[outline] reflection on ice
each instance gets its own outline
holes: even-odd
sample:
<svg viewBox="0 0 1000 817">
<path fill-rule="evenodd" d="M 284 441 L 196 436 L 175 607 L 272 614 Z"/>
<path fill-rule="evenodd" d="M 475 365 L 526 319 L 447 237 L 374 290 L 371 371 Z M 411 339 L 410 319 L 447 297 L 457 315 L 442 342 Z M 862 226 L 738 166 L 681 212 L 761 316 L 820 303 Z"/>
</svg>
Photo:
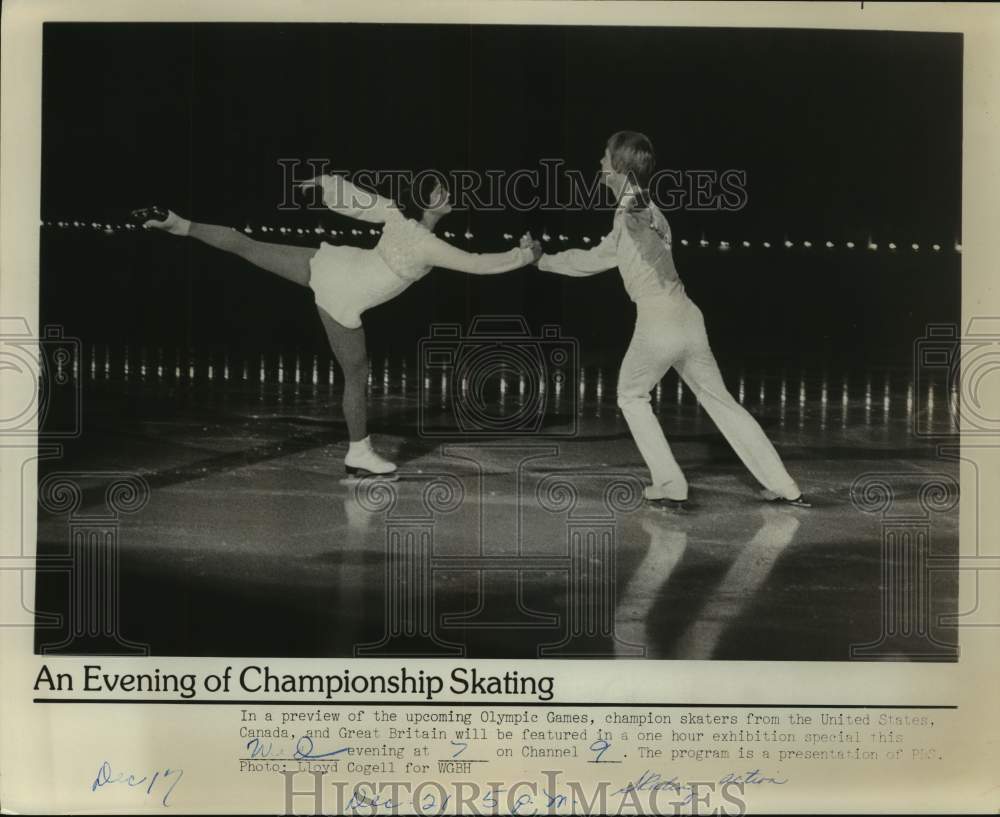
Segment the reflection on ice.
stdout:
<svg viewBox="0 0 1000 817">
<path fill-rule="evenodd" d="M 845 434 L 858 425 L 870 428 L 876 423 L 919 423 L 921 431 L 954 429 L 959 397 L 955 382 L 916 383 L 912 376 L 886 371 L 839 372 L 818 376 L 806 370 L 789 375 L 735 367 L 723 370 L 724 379 L 738 401 L 764 420 L 770 415 L 778 429 L 785 429 L 794 414 L 798 430 Z M 292 352 L 246 354 L 237 349 L 210 350 L 83 343 L 82 356 L 74 356 L 64 370 L 85 386 L 98 384 L 190 386 L 206 394 L 216 389 L 227 392 L 217 398 L 238 402 L 239 392 L 254 382 L 265 390 L 296 387 L 299 398 L 331 393 L 339 384 L 338 363 L 328 354 Z M 537 374 L 508 367 L 487 378 L 470 371 L 457 376 L 447 367 L 427 372 L 417 363 L 419 393 L 411 392 L 413 360 L 383 356 L 370 363 L 367 380 L 373 401 L 386 401 L 392 396 L 424 400 L 426 408 L 449 410 L 454 399 L 477 400 L 484 411 L 496 415 L 519 411 L 531 400 L 542 414 L 575 412 L 579 417 L 621 418 L 618 411 L 602 414 L 616 399 L 617 366 L 585 366 L 570 374 L 545 370 L 545 380 L 537 380 Z M 683 380 L 672 369 L 651 391 L 652 406 L 666 423 L 683 416 L 701 424 L 702 410 L 685 398 Z M 712 427 L 706 416 L 702 428 Z"/>
<path fill-rule="evenodd" d="M 737 621 L 747 606 L 756 599 L 758 593 L 783 552 L 793 542 L 800 523 L 794 512 L 764 505 L 759 512 L 763 518 L 761 526 L 739 553 L 721 581 L 712 590 L 700 615 L 681 637 L 674 648 L 677 655 L 693 660 L 710 659 L 729 626 Z"/>
</svg>

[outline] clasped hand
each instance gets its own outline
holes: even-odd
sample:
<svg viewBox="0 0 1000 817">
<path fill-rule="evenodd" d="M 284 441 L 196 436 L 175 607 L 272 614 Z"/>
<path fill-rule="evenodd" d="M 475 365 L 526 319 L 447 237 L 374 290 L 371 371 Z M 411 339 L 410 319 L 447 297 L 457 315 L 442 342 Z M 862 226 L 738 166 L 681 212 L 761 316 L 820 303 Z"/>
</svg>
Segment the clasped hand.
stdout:
<svg viewBox="0 0 1000 817">
<path fill-rule="evenodd" d="M 543 253 L 541 243 L 533 238 L 530 232 L 526 232 L 520 239 L 520 246 L 522 249 L 527 248 L 531 250 L 532 256 L 532 264 L 537 263 Z"/>
</svg>

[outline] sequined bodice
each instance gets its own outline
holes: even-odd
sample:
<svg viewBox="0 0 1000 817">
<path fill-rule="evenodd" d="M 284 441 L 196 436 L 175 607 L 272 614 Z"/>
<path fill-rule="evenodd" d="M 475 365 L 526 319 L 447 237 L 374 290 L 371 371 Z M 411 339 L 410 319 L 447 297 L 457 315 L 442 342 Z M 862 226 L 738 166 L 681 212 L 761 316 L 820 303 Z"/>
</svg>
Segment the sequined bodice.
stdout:
<svg viewBox="0 0 1000 817">
<path fill-rule="evenodd" d="M 428 229 L 415 220 L 406 218 L 400 214 L 388 219 L 384 225 L 381 238 L 375 248 L 387 265 L 398 275 L 405 280 L 414 281 L 426 275 L 432 267 L 426 263 L 425 253 L 421 251 L 423 243 L 432 235 Z"/>
</svg>

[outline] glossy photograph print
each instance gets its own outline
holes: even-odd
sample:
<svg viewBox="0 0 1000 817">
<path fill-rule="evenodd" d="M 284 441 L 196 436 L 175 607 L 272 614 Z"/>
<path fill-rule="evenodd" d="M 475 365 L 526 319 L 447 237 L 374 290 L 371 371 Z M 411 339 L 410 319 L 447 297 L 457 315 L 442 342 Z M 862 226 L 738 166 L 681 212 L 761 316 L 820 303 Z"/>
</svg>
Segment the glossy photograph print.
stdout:
<svg viewBox="0 0 1000 817">
<path fill-rule="evenodd" d="M 43 42 L 39 340 L 16 318 L 3 327 L 8 354 L 36 342 L 42 358 L 34 649 L 40 654 L 185 656 L 545 658 L 955 662 L 958 657 L 958 418 L 984 423 L 957 374 L 993 343 L 1000 326 L 961 326 L 962 35 L 889 31 L 433 24 L 45 23 Z"/>
</svg>

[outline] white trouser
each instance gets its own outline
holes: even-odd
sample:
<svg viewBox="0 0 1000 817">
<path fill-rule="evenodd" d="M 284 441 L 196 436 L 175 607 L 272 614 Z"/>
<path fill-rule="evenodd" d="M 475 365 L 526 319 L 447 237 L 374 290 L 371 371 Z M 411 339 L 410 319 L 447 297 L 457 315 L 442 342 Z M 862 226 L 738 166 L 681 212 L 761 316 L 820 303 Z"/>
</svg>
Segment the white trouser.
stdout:
<svg viewBox="0 0 1000 817">
<path fill-rule="evenodd" d="M 682 294 L 678 297 L 657 296 L 640 299 L 637 305 L 637 318 L 634 334 L 621 366 L 618 384 L 618 402 L 642 457 L 650 471 L 653 485 L 662 487 L 671 499 L 687 499 L 687 482 L 671 451 L 660 425 L 651 408 L 650 392 L 673 366 L 750 472 L 766 488 L 788 499 L 799 496 L 800 490 L 783 465 L 776 451 L 757 422 L 727 391 L 709 344 L 701 310 Z"/>
</svg>

